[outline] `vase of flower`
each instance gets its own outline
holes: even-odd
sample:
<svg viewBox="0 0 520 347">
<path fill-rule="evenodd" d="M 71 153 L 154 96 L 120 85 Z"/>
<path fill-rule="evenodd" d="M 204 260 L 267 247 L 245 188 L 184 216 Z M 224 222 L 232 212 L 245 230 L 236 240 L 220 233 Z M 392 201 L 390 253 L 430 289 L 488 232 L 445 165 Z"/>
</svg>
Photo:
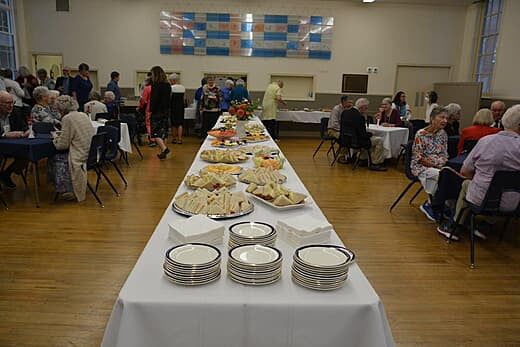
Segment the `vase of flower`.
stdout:
<svg viewBox="0 0 520 347">
<path fill-rule="evenodd" d="M 248 121 L 246 120 L 239 120 L 237 119 L 236 125 L 236 129 L 237 137 L 240 138 L 240 139 L 245 137 L 246 136 L 246 132 L 245 125 L 246 125 Z"/>
</svg>

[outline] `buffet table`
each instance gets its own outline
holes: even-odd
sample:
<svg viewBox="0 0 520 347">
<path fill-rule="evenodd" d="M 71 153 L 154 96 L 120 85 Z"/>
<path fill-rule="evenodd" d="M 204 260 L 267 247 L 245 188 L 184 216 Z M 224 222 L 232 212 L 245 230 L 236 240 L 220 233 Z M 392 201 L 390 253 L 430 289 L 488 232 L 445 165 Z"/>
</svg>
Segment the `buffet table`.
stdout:
<svg viewBox="0 0 520 347">
<path fill-rule="evenodd" d="M 389 127 L 379 126 L 374 124 L 370 124 L 368 131 L 379 137 L 383 138 L 383 145 L 386 159 L 395 158 L 398 156 L 402 148 L 401 146 L 402 144 L 406 145 L 408 141 L 409 132 L 408 128 L 394 127 Z"/>
<path fill-rule="evenodd" d="M 164 277 L 162 267 L 166 250 L 176 244 L 168 238 L 169 231 L 168 224 L 173 224 L 187 218 L 172 212 L 171 202 L 122 288 L 115 304 L 104 335 L 102 346 L 209 346 L 213 347 L 278 346 L 312 347 L 363 346 L 393 346 L 394 342 L 385 314 L 383 304 L 357 264 L 351 265 L 348 279 L 344 287 L 330 292 L 315 291 L 301 287 L 292 281 L 290 269 L 295 248 L 280 239 L 276 240 L 276 247 L 283 253 L 282 280 L 270 285 L 257 287 L 246 286 L 234 282 L 227 277 L 227 230 L 223 245 L 217 247 L 222 251 L 222 276 L 218 281 L 204 286 L 186 287 L 172 284 Z M 260 221 L 275 225 L 278 220 L 293 216 L 310 215 L 321 220 L 325 217 L 289 163 L 287 161 L 281 171 L 288 178 L 285 184 L 290 189 L 309 195 L 306 207 L 281 212 L 254 200 L 254 212 L 242 217 L 221 221 L 227 226 L 242 221 Z M 208 163 L 201 160 L 199 150 L 188 173 L 196 173 Z M 339 237 L 333 231 L 330 244 L 342 245 Z M 175 195 L 190 190 L 182 182 Z M 210 139 L 206 139 L 200 150 L 211 148 Z M 275 141 L 270 140 L 259 144 L 276 147 Z M 246 185 L 239 182 L 234 190 L 244 190 Z M 244 167 L 253 167 L 252 159 L 240 165 Z"/>
<path fill-rule="evenodd" d="M 326 118 L 330 117 L 330 112 L 312 111 L 282 111 L 278 110 L 277 113 L 277 120 L 282 121 L 302 123 L 311 123 L 318 124 L 321 122 L 321 118 Z M 254 112 L 257 117 L 261 118 L 262 110 L 257 110 Z"/>
</svg>

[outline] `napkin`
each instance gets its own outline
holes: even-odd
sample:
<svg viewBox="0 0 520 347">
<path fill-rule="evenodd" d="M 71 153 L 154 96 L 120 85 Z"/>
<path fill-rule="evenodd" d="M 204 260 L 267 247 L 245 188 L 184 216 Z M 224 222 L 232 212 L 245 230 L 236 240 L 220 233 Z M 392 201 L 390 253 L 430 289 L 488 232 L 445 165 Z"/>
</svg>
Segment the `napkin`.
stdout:
<svg viewBox="0 0 520 347">
<path fill-rule="evenodd" d="M 169 224 L 169 238 L 180 243 L 196 242 L 211 243 L 220 241 L 221 244 L 224 235 L 225 227 L 222 223 L 215 221 L 204 215 L 195 215 L 183 221 Z"/>
<path fill-rule="evenodd" d="M 281 226 L 296 235 L 304 237 L 308 236 L 310 234 L 317 234 L 324 233 L 333 229 L 331 224 L 325 219 L 318 219 L 314 217 L 307 215 L 295 217 L 277 221 L 277 225 Z"/>
</svg>

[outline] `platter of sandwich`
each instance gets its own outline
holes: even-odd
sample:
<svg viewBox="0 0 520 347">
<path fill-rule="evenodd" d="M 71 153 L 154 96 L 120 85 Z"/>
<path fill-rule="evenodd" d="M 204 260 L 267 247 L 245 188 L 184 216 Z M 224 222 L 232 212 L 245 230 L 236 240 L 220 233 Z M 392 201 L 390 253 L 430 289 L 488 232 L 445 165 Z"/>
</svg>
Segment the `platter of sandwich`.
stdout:
<svg viewBox="0 0 520 347">
<path fill-rule="evenodd" d="M 286 210 L 305 207 L 307 195 L 293 191 L 288 188 L 273 182 L 271 182 L 265 185 L 260 186 L 254 183 L 249 184 L 246 190 L 249 195 L 257 200 L 278 210 Z"/>
</svg>

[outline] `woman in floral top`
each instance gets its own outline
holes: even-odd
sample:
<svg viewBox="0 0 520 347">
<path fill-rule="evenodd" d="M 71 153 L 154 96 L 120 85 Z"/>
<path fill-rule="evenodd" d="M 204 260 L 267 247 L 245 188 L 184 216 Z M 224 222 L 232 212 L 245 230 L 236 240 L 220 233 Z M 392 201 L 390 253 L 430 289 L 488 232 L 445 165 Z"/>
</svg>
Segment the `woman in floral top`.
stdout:
<svg viewBox="0 0 520 347">
<path fill-rule="evenodd" d="M 448 159 L 447 145 L 448 139 L 446 132 L 443 130 L 447 123 L 447 111 L 443 108 L 438 107 L 433 109 L 430 115 L 430 124 L 425 128 L 418 131 L 415 137 L 412 149 L 411 168 L 412 174 L 418 177 L 426 192 L 431 196 L 436 192 L 440 169 L 444 166 Z M 430 220 L 437 220 L 430 204 L 427 200 L 420 208 Z"/>
</svg>

